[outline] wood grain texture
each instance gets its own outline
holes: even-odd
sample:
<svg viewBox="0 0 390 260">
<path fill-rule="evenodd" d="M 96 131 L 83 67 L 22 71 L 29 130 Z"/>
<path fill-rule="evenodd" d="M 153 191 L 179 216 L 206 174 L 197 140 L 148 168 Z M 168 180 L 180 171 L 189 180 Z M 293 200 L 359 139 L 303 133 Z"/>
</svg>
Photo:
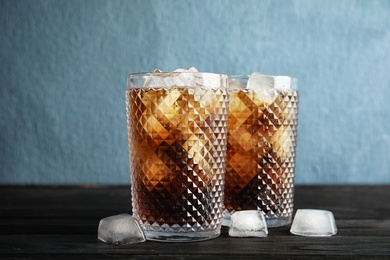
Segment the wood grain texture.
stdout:
<svg viewBox="0 0 390 260">
<path fill-rule="evenodd" d="M 289 226 L 269 230 L 269 236 L 265 238 L 232 238 L 228 236 L 228 229 L 223 227 L 221 237 L 208 241 L 192 243 L 169 243 L 147 242 L 135 245 L 115 246 L 105 244 L 97 240 L 97 229 L 100 218 L 125 212 L 131 213 L 130 187 L 126 186 L 0 186 L 0 258 L 17 258 L 39 259 L 51 257 L 62 259 L 99 259 L 103 258 L 114 259 L 216 259 L 253 259 L 261 257 L 267 258 L 296 259 L 328 258 L 337 259 L 384 259 L 390 257 L 390 186 L 384 185 L 333 186 L 297 186 L 295 193 L 296 208 L 314 208 L 331 210 L 335 215 L 338 231 L 336 236 L 325 238 L 311 238 L 295 236 L 289 233 Z"/>
</svg>

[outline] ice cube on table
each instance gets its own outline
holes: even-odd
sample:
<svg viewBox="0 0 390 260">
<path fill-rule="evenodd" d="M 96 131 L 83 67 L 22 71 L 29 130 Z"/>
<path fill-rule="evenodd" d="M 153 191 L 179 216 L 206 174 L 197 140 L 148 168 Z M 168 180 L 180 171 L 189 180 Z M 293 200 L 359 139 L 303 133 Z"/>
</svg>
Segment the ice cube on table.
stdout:
<svg viewBox="0 0 390 260">
<path fill-rule="evenodd" d="M 121 245 L 138 243 L 146 241 L 144 233 L 140 225 L 135 218 L 130 215 L 126 213 L 124 213 L 101 219 L 99 224 L 98 231 L 98 239 L 108 244 L 117 244 Z"/>
<path fill-rule="evenodd" d="M 337 232 L 337 228 L 334 217 L 332 212 L 326 210 L 310 209 L 298 209 L 295 215 L 290 231 L 294 235 L 315 237 L 334 236 Z"/>
<path fill-rule="evenodd" d="M 231 216 L 231 224 L 229 230 L 229 236 L 234 237 L 265 237 L 268 235 L 268 231 L 267 226 L 263 212 L 259 210 L 243 210 L 241 211 L 235 211 Z"/>
</svg>

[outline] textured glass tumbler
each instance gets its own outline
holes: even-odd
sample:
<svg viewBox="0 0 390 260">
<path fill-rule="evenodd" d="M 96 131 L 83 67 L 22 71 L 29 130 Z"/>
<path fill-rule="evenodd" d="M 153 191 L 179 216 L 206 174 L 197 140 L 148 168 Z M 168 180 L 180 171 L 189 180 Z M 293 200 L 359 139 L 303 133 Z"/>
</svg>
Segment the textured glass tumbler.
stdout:
<svg viewBox="0 0 390 260">
<path fill-rule="evenodd" d="M 258 75 L 248 84 L 249 76 L 245 75 L 229 76 L 230 105 L 229 110 L 228 141 L 227 162 L 224 206 L 229 212 L 225 218 L 229 219 L 230 213 L 239 210 L 262 210 L 265 214 L 268 227 L 284 226 L 291 223 L 294 203 L 294 179 L 298 117 L 298 96 L 296 79 L 290 77 Z"/>
<path fill-rule="evenodd" d="M 126 96 L 128 133 L 133 215 L 139 219 L 148 240 L 171 242 L 187 242 L 211 239 L 220 235 L 223 207 L 223 200 L 226 163 L 228 109 L 229 98 L 227 87 L 227 76 L 222 74 L 181 72 L 152 72 L 154 73 L 132 74 L 128 76 Z"/>
</svg>

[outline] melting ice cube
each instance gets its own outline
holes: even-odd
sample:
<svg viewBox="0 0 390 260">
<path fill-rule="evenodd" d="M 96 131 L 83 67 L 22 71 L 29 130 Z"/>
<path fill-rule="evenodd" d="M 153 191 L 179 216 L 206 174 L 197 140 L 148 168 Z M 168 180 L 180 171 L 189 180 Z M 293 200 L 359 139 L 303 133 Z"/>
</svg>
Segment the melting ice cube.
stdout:
<svg viewBox="0 0 390 260">
<path fill-rule="evenodd" d="M 145 236 L 138 222 L 130 215 L 126 213 L 121 214 L 108 217 L 101 219 L 99 224 L 98 231 L 98 239 L 108 244 L 119 244 L 121 245 L 138 243 L 146 241 Z"/>
<path fill-rule="evenodd" d="M 306 236 L 318 237 L 325 236 L 331 236 L 337 234 L 337 229 L 334 217 L 332 212 L 326 210 L 304 209 L 298 209 L 296 213 L 291 227 L 290 232 L 295 235 Z"/>
<path fill-rule="evenodd" d="M 231 225 L 229 229 L 229 236 L 236 237 L 265 237 L 268 235 L 268 231 L 267 226 L 263 212 L 258 210 L 245 210 L 239 211 L 234 212 L 231 216 Z"/>
</svg>

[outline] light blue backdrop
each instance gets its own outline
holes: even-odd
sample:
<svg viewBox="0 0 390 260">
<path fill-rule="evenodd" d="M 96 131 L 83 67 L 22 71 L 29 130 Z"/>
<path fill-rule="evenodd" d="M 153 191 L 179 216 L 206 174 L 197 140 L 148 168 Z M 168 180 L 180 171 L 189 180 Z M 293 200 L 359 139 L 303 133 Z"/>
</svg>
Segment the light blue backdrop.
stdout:
<svg viewBox="0 0 390 260">
<path fill-rule="evenodd" d="M 133 72 L 148 71 L 158 68 L 165 70 L 195 66 L 201 71 L 222 72 L 230 74 L 257 72 L 291 75 L 299 79 L 300 100 L 299 131 L 296 183 L 390 183 L 390 1 L 342 0 L 316 1 L 305 0 L 235 1 L 221 0 L 141 1 L 71 0 L 0 1 L 0 184 L 129 184 L 129 174 L 125 106 L 126 75 Z"/>
</svg>

